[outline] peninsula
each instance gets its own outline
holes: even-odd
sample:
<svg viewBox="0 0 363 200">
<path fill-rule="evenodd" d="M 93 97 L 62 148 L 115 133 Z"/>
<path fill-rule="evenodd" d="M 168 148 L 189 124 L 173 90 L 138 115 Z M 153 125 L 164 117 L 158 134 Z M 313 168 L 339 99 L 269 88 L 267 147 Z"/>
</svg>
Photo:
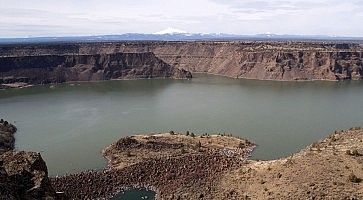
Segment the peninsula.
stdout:
<svg viewBox="0 0 363 200">
<path fill-rule="evenodd" d="M 0 157 L 1 184 L 0 197 L 7 199 L 17 198 L 34 199 L 44 198 L 53 199 L 92 199 L 109 198 L 130 187 L 139 187 L 153 189 L 156 193 L 156 199 L 284 199 L 288 198 L 301 199 L 359 199 L 363 197 L 363 190 L 361 186 L 363 172 L 361 164 L 363 160 L 363 128 L 357 127 L 342 131 L 336 131 L 326 138 L 314 143 L 297 153 L 285 158 L 267 161 L 256 161 L 247 159 L 256 145 L 247 140 L 234 137 L 229 134 L 219 134 L 211 135 L 207 134 L 197 135 L 193 133 L 177 133 L 173 131 L 166 133 L 154 133 L 124 137 L 104 149 L 102 154 L 109 160 L 108 165 L 104 170 L 96 171 L 89 171 L 58 177 L 48 178 L 47 168 L 39 153 L 20 151 L 16 152 L 9 148 Z M 0 126 L 2 133 L 10 127 L 2 122 Z"/>
</svg>

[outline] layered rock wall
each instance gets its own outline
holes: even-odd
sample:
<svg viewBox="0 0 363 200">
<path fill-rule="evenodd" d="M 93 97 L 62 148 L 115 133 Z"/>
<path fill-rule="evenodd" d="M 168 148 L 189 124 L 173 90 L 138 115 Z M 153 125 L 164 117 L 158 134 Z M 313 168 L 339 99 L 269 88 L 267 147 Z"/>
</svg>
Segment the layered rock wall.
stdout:
<svg viewBox="0 0 363 200">
<path fill-rule="evenodd" d="M 152 52 L 157 57 L 172 66 L 194 72 L 201 72 L 222 75 L 237 78 L 244 78 L 268 80 L 338 80 L 351 79 L 355 80 L 362 79 L 363 75 L 363 59 L 362 57 L 363 47 L 358 44 L 351 43 L 297 42 L 239 42 L 196 41 L 192 42 L 127 42 L 60 44 L 18 45 L 2 46 L 0 49 L 0 56 L 56 55 L 91 54 L 112 54 L 121 52 L 126 53 L 139 53 Z"/>
<path fill-rule="evenodd" d="M 68 55 L 42 55 L 12 56 L 0 57 L 0 84 L 6 84 L 18 82 L 24 82 L 34 84 L 58 83 L 72 81 L 94 81 L 114 79 L 128 79 L 151 78 L 191 78 L 191 73 L 181 69 L 172 67 L 158 58 L 152 53 L 123 53 L 101 54 L 92 54 L 82 55 L 78 54 Z"/>
</svg>

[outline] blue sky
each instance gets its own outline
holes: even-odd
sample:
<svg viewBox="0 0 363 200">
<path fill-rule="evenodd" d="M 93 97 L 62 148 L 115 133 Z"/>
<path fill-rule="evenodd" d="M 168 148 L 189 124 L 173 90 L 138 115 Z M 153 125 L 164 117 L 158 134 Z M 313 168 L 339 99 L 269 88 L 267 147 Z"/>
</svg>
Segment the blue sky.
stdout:
<svg viewBox="0 0 363 200">
<path fill-rule="evenodd" d="M 124 0 L 0 0 L 0 37 L 58 36 L 113 34 L 119 34 L 132 32 L 145 33 L 153 33 L 171 27 L 193 33 L 218 33 L 251 34 L 267 33 L 284 34 L 329 35 L 350 36 L 363 36 L 363 0 L 236 0 L 134 0 L 130 1 Z"/>
</svg>

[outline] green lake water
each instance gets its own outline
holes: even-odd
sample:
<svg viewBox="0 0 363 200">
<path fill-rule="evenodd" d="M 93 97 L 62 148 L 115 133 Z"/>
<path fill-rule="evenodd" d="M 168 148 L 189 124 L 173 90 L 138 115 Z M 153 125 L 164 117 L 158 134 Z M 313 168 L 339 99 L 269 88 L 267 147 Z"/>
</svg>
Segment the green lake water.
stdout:
<svg viewBox="0 0 363 200">
<path fill-rule="evenodd" d="M 16 135 L 16 150 L 39 151 L 47 163 L 50 175 L 61 175 L 89 169 L 102 169 L 107 163 L 101 155 L 101 150 L 121 137 L 140 133 L 177 131 L 184 132 L 188 130 L 195 133 L 232 133 L 251 140 L 258 145 L 252 156 L 256 159 L 272 159 L 290 155 L 313 142 L 326 136 L 337 129 L 345 129 L 354 126 L 363 126 L 363 81 L 325 82 L 321 81 L 307 82 L 283 82 L 248 80 L 238 80 L 224 77 L 207 75 L 197 75 L 191 80 L 167 80 L 163 79 L 147 80 L 114 81 L 57 85 L 54 89 L 47 86 L 40 86 L 22 89 L 0 90 L 0 117 L 14 123 L 18 128 Z"/>
<path fill-rule="evenodd" d="M 145 189 L 129 189 L 119 194 L 110 200 L 154 200 L 155 198 L 156 193 L 153 191 Z"/>
</svg>

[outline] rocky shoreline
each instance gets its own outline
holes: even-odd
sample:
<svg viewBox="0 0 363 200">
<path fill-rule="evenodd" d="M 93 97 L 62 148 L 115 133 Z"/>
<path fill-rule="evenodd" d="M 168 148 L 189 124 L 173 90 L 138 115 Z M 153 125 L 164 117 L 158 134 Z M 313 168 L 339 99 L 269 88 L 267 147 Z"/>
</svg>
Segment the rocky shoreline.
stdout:
<svg viewBox="0 0 363 200">
<path fill-rule="evenodd" d="M 192 138 L 193 143 L 183 140 L 186 145 L 180 146 L 180 143 L 160 143 L 166 139 L 159 140 L 164 134 L 150 135 L 139 135 L 123 138 L 106 148 L 103 153 L 109 160 L 109 168 L 101 172 L 97 171 L 85 172 L 62 177 L 53 178 L 52 183 L 57 190 L 68 191 L 68 195 L 72 198 L 109 198 L 128 187 L 145 187 L 157 192 L 157 199 L 301 199 L 363 199 L 363 187 L 361 186 L 363 178 L 363 129 L 358 127 L 343 131 L 337 131 L 325 139 L 314 143 L 301 151 L 289 157 L 267 161 L 255 161 L 247 159 L 255 145 L 247 142 L 238 143 L 238 148 L 232 150 L 220 143 L 224 147 L 214 151 L 209 151 L 208 142 L 202 140 L 206 135 L 196 137 L 184 136 L 177 133 L 175 137 Z M 206 147 L 202 151 L 196 150 L 196 146 Z M 215 137 L 230 138 L 226 136 L 209 136 L 209 138 Z M 154 152 L 168 152 L 160 155 Z M 146 155 L 145 150 L 151 153 Z M 188 144 L 193 144 L 189 149 Z M 74 189 L 75 184 L 79 187 Z"/>
<path fill-rule="evenodd" d="M 109 159 L 109 164 L 110 168 L 101 172 L 97 171 L 84 172 L 62 177 L 52 178 L 52 183 L 55 189 L 59 191 L 66 191 L 66 195 L 72 198 L 82 198 L 86 199 L 103 198 L 108 198 L 118 193 L 123 189 L 131 186 L 138 187 L 148 188 L 156 191 L 158 199 L 193 199 L 202 198 L 207 199 L 212 198 L 214 187 L 217 183 L 216 181 L 225 173 L 242 166 L 249 156 L 255 145 L 245 140 L 227 136 L 206 135 L 193 137 L 182 134 L 174 133 L 172 134 L 164 134 L 142 135 L 123 138 L 105 149 L 104 152 L 105 157 Z M 75 185 L 79 186 L 76 188 L 72 187 Z"/>
<path fill-rule="evenodd" d="M 205 134 L 197 136 L 193 133 L 175 133 L 171 131 L 167 133 L 156 133 L 124 137 L 104 149 L 103 154 L 109 161 L 108 167 L 99 171 L 89 171 L 58 177 L 48 178 L 47 167 L 39 153 L 21 151 L 17 152 L 13 151 L 13 146 L 1 146 L 3 150 L 0 156 L 0 199 L 108 199 L 130 188 L 145 188 L 155 191 L 157 199 L 285 199 L 363 199 L 363 167 L 363 128 L 357 127 L 343 131 L 336 131 L 326 138 L 316 142 L 290 157 L 267 161 L 256 161 L 248 159 L 255 145 L 247 140 L 224 134 L 213 135 Z M 14 126 L 2 120 L 0 124 L 1 133 L 10 132 L 14 134 L 16 130 Z"/>
<path fill-rule="evenodd" d="M 224 176 L 220 182 L 218 193 L 227 193 L 231 194 L 229 199 L 351 199 L 363 199 L 363 167 L 363 128 L 359 127 L 355 127 L 348 130 L 335 131 L 325 138 L 310 145 L 303 149 L 299 152 L 288 157 L 275 160 L 261 161 L 257 161 L 249 160 L 245 166 L 235 171 Z"/>
</svg>

